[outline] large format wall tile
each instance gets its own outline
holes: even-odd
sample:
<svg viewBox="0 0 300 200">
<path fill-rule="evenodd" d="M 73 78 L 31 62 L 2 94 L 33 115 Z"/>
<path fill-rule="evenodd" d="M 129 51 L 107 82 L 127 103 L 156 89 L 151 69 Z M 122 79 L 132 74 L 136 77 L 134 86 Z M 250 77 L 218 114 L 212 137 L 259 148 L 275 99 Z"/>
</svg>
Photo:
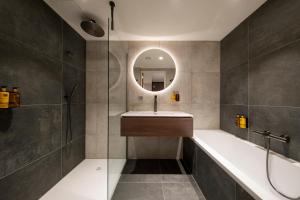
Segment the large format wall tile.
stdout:
<svg viewBox="0 0 300 200">
<path fill-rule="evenodd" d="M 43 56 L 41 56 L 35 52 L 33 52 L 29 49 L 24 47 L 18 43 L 7 40 L 0 39 L 0 56 L 1 54 L 0 63 L 0 74 L 1 78 L 0 83 L 1 85 L 14 86 L 20 87 L 21 96 L 21 104 L 57 104 L 61 103 L 61 73 L 62 71 L 60 63 L 52 61 Z"/>
<path fill-rule="evenodd" d="M 194 177 L 206 198 L 206 199 L 211 200 L 235 200 L 235 181 L 218 166 L 212 159 L 197 146 L 196 147 L 196 176 Z"/>
<path fill-rule="evenodd" d="M 204 195 L 206 200 L 228 200 L 226 199 L 235 200 L 253 200 L 253 198 L 228 174 L 203 150 L 190 138 L 185 138 L 183 144 L 183 158 L 182 162 L 186 170 L 187 168 L 187 163 L 194 163 L 188 168 L 192 168 L 192 175 L 201 189 Z"/>
<path fill-rule="evenodd" d="M 80 162 L 84 160 L 85 156 L 85 137 L 83 136 L 84 137 L 78 138 L 67 145 L 63 147 L 62 152 L 62 170 L 63 176 L 70 172 L 73 168 L 77 166 Z"/>
<path fill-rule="evenodd" d="M 240 65 L 248 61 L 248 44 L 247 40 L 248 36 L 248 22 L 246 21 L 242 23 L 221 41 L 221 71 L 226 70 L 232 67 Z"/>
<path fill-rule="evenodd" d="M 254 198 L 245 191 L 242 187 L 237 184 L 236 185 L 236 199 L 234 200 L 254 200 Z"/>
<path fill-rule="evenodd" d="M 300 160 L 300 151 L 299 153 L 300 145 L 300 136 L 299 132 L 300 128 L 300 108 L 284 107 L 270 107 L 254 106 L 250 106 L 250 131 L 257 130 L 269 130 L 275 134 L 278 135 L 286 134 L 290 136 L 291 140 L 289 144 L 287 144 L 272 140 L 271 143 L 271 149 L 288 157 L 292 158 L 296 160 Z M 250 141 L 258 144 L 264 147 L 264 139 L 261 135 L 256 135 L 250 132 Z"/>
<path fill-rule="evenodd" d="M 160 183 L 119 183 L 114 194 L 112 198 L 112 200 L 130 200 L 134 199 L 153 200 L 164 200 L 164 198 L 162 188 L 162 184 Z"/>
<path fill-rule="evenodd" d="M 72 139 L 74 140 L 81 137 L 85 135 L 85 104 L 71 104 L 70 110 L 71 108 L 71 126 L 67 127 L 67 124 L 70 123 L 70 121 L 67 121 L 67 117 L 68 113 L 67 112 L 67 107 L 69 107 L 65 104 L 64 106 L 63 104 L 62 120 L 63 118 L 62 133 L 62 144 L 65 145 L 66 143 L 66 135 L 68 130 L 68 142 L 70 142 L 71 138 L 71 132 L 72 130 Z"/>
<path fill-rule="evenodd" d="M 159 138 L 157 137 L 128 137 L 128 153 L 127 157 L 130 159 L 156 159 L 162 157 L 160 156 L 159 147 Z"/>
<path fill-rule="evenodd" d="M 86 43 L 84 39 L 70 27 L 67 23 L 63 22 L 63 61 L 72 65 L 73 66 L 85 71 L 85 67 L 86 59 L 85 60 L 86 53 L 85 48 L 86 50 Z"/>
<path fill-rule="evenodd" d="M 193 114 L 193 129 L 218 129 L 220 126 L 220 105 L 219 103 L 207 102 L 205 103 L 194 104 L 188 105 L 190 108 L 191 109 L 187 111 L 192 114 Z"/>
<path fill-rule="evenodd" d="M 248 114 L 248 106 L 246 105 L 221 105 L 220 124 L 221 129 L 233 134 L 240 138 L 245 139 L 247 139 L 248 135 L 248 130 L 246 129 L 241 129 L 237 127 L 236 126 L 235 122 L 235 118 L 237 114 L 242 114 L 246 116 L 247 118 Z"/>
<path fill-rule="evenodd" d="M 192 73 L 191 77 L 192 79 L 191 83 L 192 89 L 191 88 L 192 94 L 192 103 L 195 104 L 206 104 L 210 103 L 215 104 L 219 104 L 220 100 L 220 73 L 215 73 L 211 72 L 207 73 L 205 72 L 201 72 L 203 73 Z"/>
<path fill-rule="evenodd" d="M 221 94 L 220 96 L 221 100 L 221 104 L 228 104 L 243 105 L 247 105 L 248 103 L 248 65 L 246 62 L 245 64 L 239 65 L 231 68 L 227 70 L 222 70 L 221 75 Z"/>
<path fill-rule="evenodd" d="M 275 49 L 283 46 L 296 40 L 300 39 L 300 11 L 300 1 L 296 0 L 285 1 L 279 0 L 271 0 L 273 1 L 268 1 L 250 17 L 249 23 L 250 33 L 250 57 L 252 58 L 269 52 Z"/>
<path fill-rule="evenodd" d="M 193 141 L 189 138 L 183 138 L 183 155 L 182 162 L 186 172 L 189 174 L 191 174 L 195 172 L 195 170 L 193 170 L 195 166 L 196 151 L 196 147 Z"/>
<path fill-rule="evenodd" d="M 0 121 L 0 126 L 8 126 L 8 130 L 0 132 L 0 160 L 1 166 L 4 166 L 4 171 L 0 171 L 0 177 L 8 174 L 32 162 L 42 156 L 61 147 L 61 106 L 32 106 L 15 109 L 12 112 L 11 121 L 8 122 Z M 1 118 L 6 118 L 5 110 L 0 111 Z M 2 124 L 4 123 L 10 123 L 8 124 Z"/>
<path fill-rule="evenodd" d="M 190 56 L 194 59 L 190 59 L 191 70 L 193 73 L 196 72 L 220 72 L 220 43 L 216 42 L 207 42 L 199 41 L 201 42 L 192 41 L 194 42 L 190 42 L 190 46 L 191 46 L 189 50 L 190 52 Z"/>
<path fill-rule="evenodd" d="M 0 31 L 0 85 L 5 85 L 10 88 L 14 86 L 20 87 L 21 99 L 21 108 L 0 110 L 0 200 L 28 200 L 37 199 L 62 178 L 61 173 L 65 174 L 83 159 L 85 154 L 84 140 L 85 126 L 85 41 L 73 30 L 64 23 L 62 19 L 41 0 L 12 0 L 8 2 L 0 2 L 0 20 L 1 24 Z M 74 111 L 72 115 L 74 134 L 74 138 L 83 138 L 79 146 L 75 142 L 64 148 L 64 155 L 62 151 L 62 141 L 65 137 L 65 125 L 61 124 L 66 121 L 62 115 L 67 113 L 63 111 L 65 100 L 63 96 L 72 89 L 75 83 L 79 83 L 79 87 L 74 94 L 73 103 L 79 103 L 71 106 Z M 64 158 L 64 167 L 62 170 L 62 154 Z M 64 32 L 65 39 L 63 42 L 63 26 L 65 27 Z M 63 59 L 63 45 L 65 49 L 65 55 Z"/>
<path fill-rule="evenodd" d="M 164 200 L 181 200 L 185 199 L 192 200 L 199 200 L 201 196 L 196 193 L 195 189 L 191 183 L 187 182 L 184 183 L 164 183 L 162 186 L 164 198 Z"/>
<path fill-rule="evenodd" d="M 74 92 L 72 98 L 72 102 L 70 103 L 85 103 L 85 84 L 86 86 L 85 79 L 85 71 L 74 67 L 71 65 L 64 63 L 63 66 L 63 92 L 63 103 L 67 103 L 65 96 L 66 95 L 70 96 L 73 89 L 74 89 Z"/>
<path fill-rule="evenodd" d="M 0 180 L 0 195 L 1 193 L 0 200 L 29 200 L 38 199 L 61 179 L 61 149 L 41 159 L 33 164 L 28 166 L 9 176 L 5 178 Z"/>
<path fill-rule="evenodd" d="M 269 54 L 250 61 L 250 75 L 249 73 L 250 80 L 249 85 L 250 101 L 250 105 L 261 105 L 284 106 L 300 106 L 300 78 L 300 42 L 297 42 Z"/>
<path fill-rule="evenodd" d="M 53 11 L 42 1 L 38 0 L 28 0 L 24 1 L 16 0 L 12 0 L 8 1 L 0 1 L 0 31 L 2 36 L 9 37 L 17 40 L 22 42 L 36 50 L 41 53 L 57 59 L 61 60 L 62 44 L 62 33 L 61 18 Z"/>
<path fill-rule="evenodd" d="M 298 113 L 298 109 L 300 106 L 300 97 L 299 93 L 300 87 L 300 27 L 299 23 L 300 19 L 300 1 L 296 0 L 287 1 L 275 0 L 268 1 L 250 16 L 221 41 L 221 105 L 221 129 L 253 142 L 262 146 L 266 145 L 262 138 L 251 133 L 252 130 L 257 129 L 266 130 L 270 129 L 274 132 L 281 132 L 290 134 L 294 141 L 287 145 L 280 144 L 272 140 L 272 149 L 280 153 L 299 161 L 300 140 L 294 129 L 298 127 L 299 120 Z M 251 107 L 248 117 L 250 124 L 251 130 L 245 130 L 234 128 L 234 116 L 240 113 L 247 114 L 247 107 Z M 244 66 L 244 70 L 235 68 L 232 63 L 235 64 L 242 60 L 246 61 Z M 246 34 L 246 27 L 247 25 L 249 34 Z M 249 49 L 247 55 L 244 53 Z M 248 63 L 248 72 L 246 69 Z"/>
</svg>

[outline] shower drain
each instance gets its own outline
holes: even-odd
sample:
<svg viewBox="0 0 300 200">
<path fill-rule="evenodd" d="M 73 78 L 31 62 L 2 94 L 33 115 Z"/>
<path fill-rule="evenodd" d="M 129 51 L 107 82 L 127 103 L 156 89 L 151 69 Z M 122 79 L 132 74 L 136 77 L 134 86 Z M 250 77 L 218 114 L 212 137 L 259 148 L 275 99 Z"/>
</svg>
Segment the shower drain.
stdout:
<svg viewBox="0 0 300 200">
<path fill-rule="evenodd" d="M 96 171 L 100 171 L 101 169 L 101 167 L 97 167 L 96 170 Z"/>
</svg>

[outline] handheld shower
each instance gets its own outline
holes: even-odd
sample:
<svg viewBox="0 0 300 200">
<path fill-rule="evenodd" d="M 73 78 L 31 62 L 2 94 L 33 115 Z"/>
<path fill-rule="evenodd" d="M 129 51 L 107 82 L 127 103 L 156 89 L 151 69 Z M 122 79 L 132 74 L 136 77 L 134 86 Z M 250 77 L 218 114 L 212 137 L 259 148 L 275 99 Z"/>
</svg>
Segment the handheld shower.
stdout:
<svg viewBox="0 0 300 200">
<path fill-rule="evenodd" d="M 276 187 L 271 180 L 269 166 L 269 162 L 271 143 L 271 139 L 278 140 L 276 141 L 282 142 L 288 144 L 290 141 L 290 137 L 287 135 L 282 135 L 278 136 L 273 134 L 269 131 L 268 130 L 264 131 L 256 131 L 258 130 L 252 132 L 263 136 L 265 140 L 266 148 L 266 171 L 267 179 L 272 188 L 279 194 L 284 197 L 290 200 L 300 200 L 300 196 L 298 197 L 291 197 L 287 195 L 282 192 L 277 188 Z"/>
<path fill-rule="evenodd" d="M 65 95 L 65 98 L 67 102 L 67 111 L 66 128 L 66 134 L 65 143 L 68 144 L 70 140 L 71 143 L 72 141 L 73 136 L 72 127 L 72 122 L 71 111 L 71 107 L 72 99 L 76 90 L 79 86 L 79 85 L 77 82 L 72 88 L 71 92 L 69 94 Z M 69 136 L 69 132 L 70 134 L 70 139 Z"/>
</svg>

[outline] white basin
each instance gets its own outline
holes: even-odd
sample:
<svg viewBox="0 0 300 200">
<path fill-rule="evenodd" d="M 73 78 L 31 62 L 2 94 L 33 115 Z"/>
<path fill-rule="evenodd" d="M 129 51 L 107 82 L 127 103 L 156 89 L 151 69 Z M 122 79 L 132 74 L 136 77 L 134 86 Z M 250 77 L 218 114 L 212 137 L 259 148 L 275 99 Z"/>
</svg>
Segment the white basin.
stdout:
<svg viewBox="0 0 300 200">
<path fill-rule="evenodd" d="M 121 115 L 121 117 L 193 117 L 193 115 L 188 113 L 177 111 L 160 111 L 156 112 L 152 111 L 130 111 Z"/>
</svg>

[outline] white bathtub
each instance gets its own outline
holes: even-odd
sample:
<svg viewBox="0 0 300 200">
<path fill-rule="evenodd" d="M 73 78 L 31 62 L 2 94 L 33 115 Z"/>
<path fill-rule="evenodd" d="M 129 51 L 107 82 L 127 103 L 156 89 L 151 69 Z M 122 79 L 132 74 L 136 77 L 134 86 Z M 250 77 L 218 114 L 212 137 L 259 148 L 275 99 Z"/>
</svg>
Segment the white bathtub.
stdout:
<svg viewBox="0 0 300 200">
<path fill-rule="evenodd" d="M 247 190 L 253 196 L 257 199 L 270 200 L 278 200 L 287 199 L 277 194 L 272 188 L 268 182 L 266 176 L 266 168 L 265 163 L 266 155 L 266 151 L 254 144 L 238 138 L 226 132 L 219 130 L 194 130 L 194 135 L 193 139 L 198 146 L 203 150 L 225 170 L 230 176 Z M 271 179 L 276 187 L 285 194 L 294 197 L 300 196 L 300 163 L 283 157 L 273 152 L 270 156 L 270 173 Z"/>
</svg>

